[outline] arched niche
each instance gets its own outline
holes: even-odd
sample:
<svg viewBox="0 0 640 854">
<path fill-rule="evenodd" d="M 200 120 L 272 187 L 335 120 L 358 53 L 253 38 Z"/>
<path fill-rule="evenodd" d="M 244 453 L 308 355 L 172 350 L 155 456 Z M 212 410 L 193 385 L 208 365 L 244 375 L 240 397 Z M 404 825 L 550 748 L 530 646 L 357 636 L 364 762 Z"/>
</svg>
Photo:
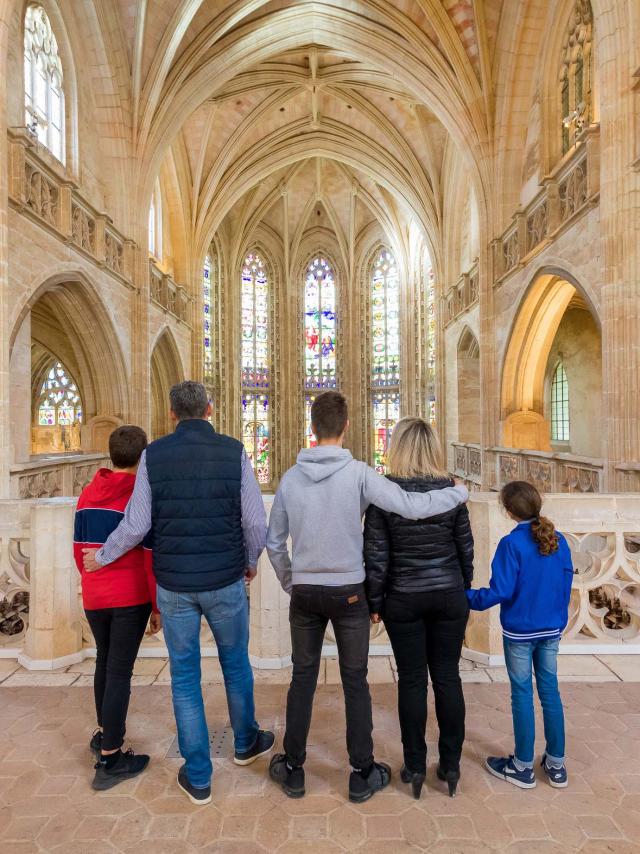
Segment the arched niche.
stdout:
<svg viewBox="0 0 640 854">
<path fill-rule="evenodd" d="M 178 350 L 173 335 L 166 327 L 159 337 L 153 349 L 151 359 L 151 400 L 152 406 L 151 439 L 156 439 L 169 433 L 172 429 L 172 425 L 169 412 L 169 394 L 171 387 L 185 379 Z"/>
<path fill-rule="evenodd" d="M 39 393 L 47 367 L 54 361 L 61 362 L 78 387 L 83 405 L 80 449 L 85 452 L 105 449 L 94 446 L 92 434 L 85 426 L 96 416 L 112 418 L 116 424 L 125 421 L 129 411 L 127 371 L 110 315 L 94 287 L 81 273 L 61 273 L 50 278 L 39 287 L 22 307 L 10 336 L 11 411 L 11 429 L 14 462 L 27 461 L 32 451 L 29 440 L 35 397 Z M 58 453 L 78 449 L 52 444 L 49 452 Z M 38 453 L 48 452 L 44 447 L 38 447 Z"/>
<path fill-rule="evenodd" d="M 524 297 L 515 318 L 503 366 L 501 397 L 502 444 L 506 447 L 545 451 L 565 451 L 583 456 L 600 457 L 600 443 L 591 426 L 600 420 L 602 400 L 602 370 L 601 335 L 597 316 L 584 292 L 572 277 L 560 270 L 539 272 Z M 575 440 L 561 443 L 552 443 L 550 393 L 553 374 L 560 359 L 564 363 L 568 380 Z"/>
<path fill-rule="evenodd" d="M 465 326 L 459 338 L 457 349 L 457 379 L 458 401 L 458 437 L 460 442 L 479 444 L 481 435 L 480 384 L 480 361 L 478 341 L 469 327 Z"/>
</svg>

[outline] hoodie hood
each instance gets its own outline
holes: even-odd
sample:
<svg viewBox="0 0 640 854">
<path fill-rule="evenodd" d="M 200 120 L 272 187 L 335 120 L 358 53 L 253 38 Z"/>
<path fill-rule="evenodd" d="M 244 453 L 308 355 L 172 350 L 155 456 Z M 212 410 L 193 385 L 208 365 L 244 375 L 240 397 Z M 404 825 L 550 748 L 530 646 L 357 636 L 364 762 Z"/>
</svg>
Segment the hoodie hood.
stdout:
<svg viewBox="0 0 640 854">
<path fill-rule="evenodd" d="M 303 449 L 299 453 L 297 459 L 297 466 L 302 473 L 314 482 L 318 482 L 330 477 L 337 472 L 341 470 L 353 460 L 352 454 L 348 450 L 335 446 L 326 445 Z"/>
<path fill-rule="evenodd" d="M 101 468 L 96 473 L 93 479 L 83 492 L 84 504 L 89 503 L 94 506 L 106 505 L 110 506 L 117 500 L 131 495 L 132 488 L 136 475 L 125 472 L 115 472 L 106 468 Z"/>
</svg>

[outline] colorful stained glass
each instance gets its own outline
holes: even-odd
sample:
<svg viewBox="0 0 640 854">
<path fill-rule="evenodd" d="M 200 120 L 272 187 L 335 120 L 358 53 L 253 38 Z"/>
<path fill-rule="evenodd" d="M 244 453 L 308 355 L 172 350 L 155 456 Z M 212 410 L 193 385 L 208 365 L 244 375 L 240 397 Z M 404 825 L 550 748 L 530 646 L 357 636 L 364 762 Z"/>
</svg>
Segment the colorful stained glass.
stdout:
<svg viewBox="0 0 640 854">
<path fill-rule="evenodd" d="M 400 379 L 399 279 L 394 257 L 388 250 L 383 249 L 375 262 L 372 280 L 371 302 L 372 316 L 372 375 L 371 380 L 373 386 L 399 386 Z"/>
<path fill-rule="evenodd" d="M 324 258 L 319 256 L 312 261 L 308 268 L 305 284 L 305 388 L 336 388 L 337 383 L 336 366 L 336 299 L 334 278 L 330 265 Z"/>
<path fill-rule="evenodd" d="M 429 261 L 427 269 L 427 385 L 427 401 L 428 409 L 427 416 L 431 424 L 435 427 L 437 418 L 436 397 L 435 393 L 436 385 L 436 308 L 435 281 L 433 269 Z"/>
<path fill-rule="evenodd" d="M 305 427 L 304 446 L 308 448 L 317 446 L 317 441 L 311 427 L 311 408 L 316 395 L 306 394 L 305 397 Z"/>
<path fill-rule="evenodd" d="M 384 247 L 380 252 L 374 264 L 371 282 L 371 337 L 372 343 L 370 380 L 372 415 L 372 446 L 374 467 L 381 473 L 385 472 L 385 457 L 391 432 L 400 416 L 400 325 L 399 302 L 399 280 L 397 267 L 393 254 Z"/>
<path fill-rule="evenodd" d="M 205 382 L 211 383 L 213 373 L 212 354 L 212 341 L 211 334 L 212 312 L 211 271 L 212 269 L 211 258 L 208 254 L 205 258 L 203 268 L 203 324 L 204 346 L 204 370 Z"/>
<path fill-rule="evenodd" d="M 71 426 L 76 423 L 82 423 L 82 403 L 77 386 L 69 376 L 61 362 L 56 362 L 51 368 L 41 388 L 38 406 L 38 426 Z"/>
<path fill-rule="evenodd" d="M 242 272 L 241 299 L 242 371 L 242 385 L 257 388 L 269 388 L 269 345 L 268 310 L 268 280 L 263 261 L 256 254 L 249 254 L 245 260 Z"/>
<path fill-rule="evenodd" d="M 252 463 L 259 483 L 268 484 L 271 479 L 270 416 L 270 399 L 269 395 L 270 377 L 269 299 L 267 271 L 259 255 L 252 253 L 245 258 L 241 276 L 241 363 L 243 440 L 248 456 Z"/>
<path fill-rule="evenodd" d="M 247 455 L 253 466 L 259 484 L 268 484 L 271 478 L 270 471 L 270 427 L 269 398 L 267 394 L 261 393 L 243 392 L 242 399 L 242 423 L 243 441 Z"/>
<path fill-rule="evenodd" d="M 386 470 L 386 454 L 392 430 L 400 417 L 400 396 L 399 391 L 384 390 L 373 392 L 373 465 L 379 473 L 384 474 Z"/>
</svg>

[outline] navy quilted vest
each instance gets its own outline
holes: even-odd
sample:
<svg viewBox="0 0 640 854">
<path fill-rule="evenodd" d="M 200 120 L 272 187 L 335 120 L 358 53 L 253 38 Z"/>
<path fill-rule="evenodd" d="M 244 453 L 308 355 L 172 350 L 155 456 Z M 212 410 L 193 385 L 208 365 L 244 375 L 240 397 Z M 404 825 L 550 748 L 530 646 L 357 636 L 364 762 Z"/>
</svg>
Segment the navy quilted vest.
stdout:
<svg viewBox="0 0 640 854">
<path fill-rule="evenodd" d="M 242 577 L 245 569 L 245 550 L 241 519 L 241 470 L 242 443 L 216 432 L 209 422 L 201 419 L 189 419 L 179 422 L 175 432 L 152 443 L 147 447 L 146 462 L 152 496 L 152 526 L 153 568 L 158 584 L 167 590 L 179 592 L 199 592 L 223 588 Z"/>
</svg>

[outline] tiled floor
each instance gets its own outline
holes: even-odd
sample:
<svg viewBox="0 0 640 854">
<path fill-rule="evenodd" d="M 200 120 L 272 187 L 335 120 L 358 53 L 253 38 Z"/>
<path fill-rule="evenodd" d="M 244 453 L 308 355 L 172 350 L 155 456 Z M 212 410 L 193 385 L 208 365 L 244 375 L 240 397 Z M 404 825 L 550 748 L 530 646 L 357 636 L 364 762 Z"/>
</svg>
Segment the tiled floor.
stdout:
<svg viewBox="0 0 640 854">
<path fill-rule="evenodd" d="M 91 760 L 86 745 L 93 724 L 91 691 L 81 673 L 47 674 L 76 680 L 72 687 L 16 687 L 24 674 L 6 676 L 0 690 L 0 849 L 8 854 L 60 851 L 68 854 L 134 851 L 138 854 L 170 854 L 198 850 L 220 854 L 264 852 L 324 852 L 360 850 L 380 854 L 426 850 L 440 854 L 478 854 L 497 850 L 520 854 L 638 854 L 640 850 L 640 683 L 565 682 L 562 688 L 567 714 L 570 789 L 553 791 L 539 776 L 536 790 L 520 791 L 487 775 L 481 766 L 486 753 L 509 751 L 512 741 L 507 684 L 464 684 L 467 701 L 467 732 L 459 796 L 449 800 L 433 773 L 434 748 L 427 785 L 420 802 L 413 801 L 398 778 L 401 756 L 393 683 L 372 685 L 377 756 L 389 762 L 396 773 L 389 789 L 361 807 L 346 800 L 347 770 L 345 766 L 343 701 L 339 687 L 327 683 L 318 689 L 307 767 L 307 797 L 291 802 L 266 778 L 266 761 L 241 769 L 226 760 L 216 761 L 212 805 L 196 808 L 174 786 L 179 761 L 163 759 L 174 735 L 168 685 L 137 686 L 133 692 L 128 734 L 138 750 L 152 753 L 152 765 L 144 775 L 102 795 L 90 790 Z M 286 685 L 260 682 L 255 692 L 261 725 L 274 728 L 281 740 Z M 204 689 L 210 725 L 226 723 L 224 689 L 212 683 Z M 430 714 L 429 745 L 438 739 Z M 139 672 L 140 680 L 154 674 Z"/>
</svg>

